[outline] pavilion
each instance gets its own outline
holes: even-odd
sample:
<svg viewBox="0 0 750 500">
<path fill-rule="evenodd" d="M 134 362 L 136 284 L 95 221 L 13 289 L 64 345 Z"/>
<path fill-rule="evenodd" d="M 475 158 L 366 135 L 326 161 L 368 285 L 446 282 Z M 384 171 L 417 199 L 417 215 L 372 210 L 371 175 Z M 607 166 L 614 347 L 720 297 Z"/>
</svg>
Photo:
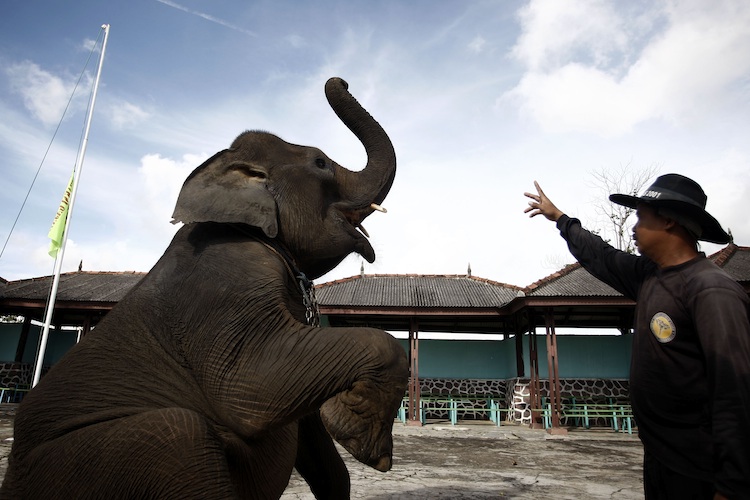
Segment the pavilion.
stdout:
<svg viewBox="0 0 750 500">
<path fill-rule="evenodd" d="M 454 342 L 450 348 L 442 347 L 441 368 L 451 379 L 473 374 L 478 378 L 523 379 L 528 392 L 524 397 L 530 408 L 539 408 L 542 384 L 553 404 L 559 404 L 561 394 L 560 349 L 556 328 L 607 329 L 619 334 L 607 339 L 583 339 L 565 354 L 578 371 L 588 366 L 588 372 L 578 372 L 577 379 L 606 377 L 627 379 L 627 364 L 634 303 L 589 274 L 577 262 L 523 288 L 473 276 L 469 270 L 465 275 L 361 275 L 317 285 L 316 290 L 323 325 L 376 327 L 393 332 L 409 332 L 404 346 L 410 358 L 411 372 L 409 387 L 409 422 L 418 423 L 419 398 L 424 390 L 420 383 L 420 332 L 449 332 L 457 334 L 501 335 L 501 343 L 460 346 Z M 52 364 L 83 335 L 87 333 L 146 274 L 134 272 L 77 272 L 62 274 L 52 324 L 78 327 L 78 332 L 59 331 L 51 336 L 59 345 L 48 351 L 44 366 Z M 6 360 L 0 367 L 0 384 L 27 383 L 36 348 L 37 333 L 31 321 L 42 321 L 52 276 L 13 281 L 0 280 L 0 316 L 23 316 L 23 324 L 0 324 L 0 356 Z M 739 282 L 750 295 L 750 248 L 731 244 L 709 257 Z M 601 375 L 615 358 L 621 372 Z M 545 328 L 545 345 L 538 347 L 536 329 Z M 488 359 L 486 367 L 475 366 L 482 356 Z M 546 351 L 547 363 L 540 365 L 539 359 Z M 524 339 L 528 339 L 528 349 L 524 352 Z M 509 398 L 517 390 L 508 388 Z M 495 364 L 504 366 L 499 373 Z M 577 353 L 587 353 L 587 360 Z M 548 383 L 540 378 L 546 375 Z"/>
</svg>

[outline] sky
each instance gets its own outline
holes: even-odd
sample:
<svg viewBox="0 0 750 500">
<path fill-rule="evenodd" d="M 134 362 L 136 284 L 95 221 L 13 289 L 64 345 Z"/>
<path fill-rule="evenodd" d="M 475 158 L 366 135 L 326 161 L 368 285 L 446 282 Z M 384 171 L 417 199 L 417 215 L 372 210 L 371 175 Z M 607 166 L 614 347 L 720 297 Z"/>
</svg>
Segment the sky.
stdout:
<svg viewBox="0 0 750 500">
<path fill-rule="evenodd" d="M 598 211 L 609 195 L 595 179 L 598 172 L 680 173 L 700 182 L 708 196 L 708 211 L 732 232 L 738 245 L 750 246 L 750 3 L 746 1 L 661 1 L 539 0 L 519 1 L 383 0 L 259 1 L 135 0 L 130 2 L 5 0 L 0 18 L 0 203 L 0 277 L 9 281 L 53 274 L 47 235 L 75 163 L 94 76 L 104 22 L 112 25 L 62 269 L 96 271 L 148 271 L 160 257 L 178 228 L 169 222 L 179 190 L 188 173 L 247 129 L 265 129 L 292 143 L 316 146 L 345 167 L 358 171 L 367 162 L 363 147 L 329 108 L 322 89 L 327 79 L 336 75 L 348 81 L 350 91 L 388 132 L 397 153 L 398 169 L 393 188 L 383 204 L 389 213 L 375 213 L 363 222 L 378 257 L 372 265 L 354 253 L 316 283 L 365 274 L 465 274 L 524 287 L 574 261 L 551 221 L 523 214 L 535 179 L 559 208 L 606 236 L 609 227 Z M 704 243 L 701 248 L 710 254 L 722 247 Z"/>
</svg>

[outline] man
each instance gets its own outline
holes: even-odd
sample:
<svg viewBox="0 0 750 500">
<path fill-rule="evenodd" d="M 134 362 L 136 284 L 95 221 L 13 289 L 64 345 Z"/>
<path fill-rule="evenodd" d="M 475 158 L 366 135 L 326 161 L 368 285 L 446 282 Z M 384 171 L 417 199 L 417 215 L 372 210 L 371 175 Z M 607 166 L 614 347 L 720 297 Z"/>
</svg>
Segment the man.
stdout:
<svg viewBox="0 0 750 500">
<path fill-rule="evenodd" d="M 524 193 L 531 201 L 525 211 L 531 217 L 542 215 L 556 224 L 574 257 L 593 275 L 637 302 L 630 374 L 630 397 L 644 451 L 644 487 L 646 499 L 750 499 L 750 323 L 748 319 L 748 297 L 740 285 L 698 251 L 697 240 L 726 244 L 731 239 L 716 220 L 704 210 L 707 198 L 700 186 L 689 178 L 676 174 L 667 174 L 657 178 L 641 197 L 619 194 L 609 196 L 612 202 L 636 209 L 638 221 L 633 228 L 633 239 L 641 256 L 632 255 L 614 248 L 582 227 L 579 220 L 568 217 L 549 200 L 535 181 L 537 194 Z"/>
</svg>

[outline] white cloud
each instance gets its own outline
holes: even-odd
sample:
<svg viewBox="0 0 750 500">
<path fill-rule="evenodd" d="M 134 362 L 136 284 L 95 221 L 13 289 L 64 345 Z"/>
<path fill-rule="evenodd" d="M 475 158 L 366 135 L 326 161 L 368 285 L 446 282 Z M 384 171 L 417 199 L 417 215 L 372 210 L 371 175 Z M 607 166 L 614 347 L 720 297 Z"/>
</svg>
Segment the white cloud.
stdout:
<svg viewBox="0 0 750 500">
<path fill-rule="evenodd" d="M 564 66 L 573 53 L 580 57 L 590 57 L 597 66 L 604 65 L 609 61 L 611 53 L 622 51 L 626 46 L 628 41 L 623 28 L 623 19 L 616 14 L 613 3 L 602 0 L 581 0 L 574 2 L 561 2 L 554 0 L 533 0 L 518 12 L 523 31 L 512 51 L 513 55 L 524 63 L 532 71 L 543 70 Z"/>
<path fill-rule="evenodd" d="M 427 17 L 405 5 L 396 10 L 373 8 L 340 11 L 324 37 L 306 36 L 310 15 L 295 25 L 281 6 L 269 2 L 266 19 L 283 21 L 283 29 L 247 24 L 261 33 L 265 43 L 248 47 L 232 29 L 217 30 L 213 21 L 173 3 L 149 3 L 174 18 L 157 33 L 165 51 L 152 51 L 153 44 L 118 43 L 117 78 L 107 78 L 93 127 L 72 237 L 69 271 L 83 258 L 85 270 L 147 270 L 163 252 L 176 228 L 169 223 L 181 183 L 204 157 L 226 147 L 244 128 L 270 130 L 289 142 L 317 146 L 347 168 L 360 169 L 367 159 L 360 143 L 332 112 L 323 95 L 323 84 L 329 76 L 344 76 L 357 100 L 383 125 L 396 147 L 400 171 L 385 204 L 389 214 L 373 214 L 365 223 L 379 258 L 365 272 L 463 273 L 470 261 L 475 275 L 523 286 L 557 269 L 543 261 L 571 258 L 553 226 L 521 213 L 526 204 L 523 194 L 537 178 L 560 207 L 590 222 L 590 193 L 581 193 L 582 182 L 592 170 L 621 163 L 654 164 L 695 177 L 709 194 L 709 210 L 746 245 L 750 229 L 736 205 L 747 183 L 747 98 L 736 100 L 748 75 L 747 13 L 743 3 L 715 1 L 565 2 L 525 0 L 521 18 L 497 3 L 440 3 Z M 0 277 L 27 277 L 51 272 L 45 236 L 72 164 L 79 134 L 71 129 L 66 147 L 39 180 L 48 190 L 34 195 L 35 227 L 22 220 L 31 248 L 15 233 L 0 268 Z M 7 85 L 0 85 L 0 115 L 11 117 L 0 128 L 0 146 L 7 164 L 0 169 L 19 191 L 32 175 L 47 144 L 41 122 L 22 109 L 19 95 L 2 94 Z M 64 87 L 72 79 L 46 64 L 49 42 L 38 38 L 39 46 L 27 54 Z M 188 56 L 206 75 L 186 87 L 179 76 Z M 362 258 L 353 254 L 334 273 L 337 278 L 359 273 Z M 256 17 L 246 13 L 232 16 L 215 11 L 239 26 Z M 29 262 L 36 247 L 42 260 L 38 269 Z M 10 213 L 16 200 L 7 195 L 3 212 Z M 518 121 L 518 106 L 533 126 Z M 503 107 L 491 108 L 501 94 Z M 121 95 L 128 101 L 110 106 Z M 53 68 L 66 64 L 58 57 Z"/>
<path fill-rule="evenodd" d="M 86 38 L 82 43 L 81 48 L 85 51 L 90 52 L 95 49 L 98 44 L 98 40 Z"/>
<path fill-rule="evenodd" d="M 291 47 L 298 49 L 305 47 L 308 45 L 306 41 L 302 36 L 296 34 L 292 34 L 284 37 Z"/>
<path fill-rule="evenodd" d="M 487 42 L 480 34 L 471 41 L 468 47 L 472 52 L 477 53 L 481 53 L 483 49 Z"/>
<path fill-rule="evenodd" d="M 729 228 L 737 239 L 736 243 L 740 245 L 747 245 L 750 232 L 750 220 L 747 216 L 746 211 L 738 208 L 750 195 L 750 173 L 747 168 L 750 163 L 750 155 L 747 151 L 731 148 L 705 163 L 697 165 L 686 174 L 700 183 L 708 198 L 706 209 L 715 217 L 725 229 Z M 724 245 L 707 248 L 706 252 L 716 251 Z"/>
<path fill-rule="evenodd" d="M 523 111 L 528 114 L 546 130 L 551 132 L 582 131 L 608 136 L 622 134 L 626 132 L 635 124 L 648 116 L 647 110 L 640 105 L 639 96 L 626 87 L 612 79 L 610 75 L 598 69 L 576 64 L 570 64 L 550 75 L 534 73 L 526 75 L 512 92 L 506 95 L 520 98 Z"/>
<path fill-rule="evenodd" d="M 651 114 L 677 120 L 695 115 L 699 111 L 720 103 L 711 95 L 725 95 L 732 92 L 732 87 L 746 75 L 750 67 L 750 5 L 745 2 L 729 7 L 734 2 L 718 2 L 696 6 L 681 3 L 669 10 L 670 26 L 662 35 L 645 48 L 640 58 L 632 67 L 625 83 L 651 99 L 648 103 L 653 109 Z"/>
<path fill-rule="evenodd" d="M 75 87 L 75 81 L 62 78 L 43 69 L 35 63 L 27 61 L 9 65 L 6 70 L 12 90 L 21 96 L 25 107 L 38 119 L 46 125 L 53 125 L 59 122 L 68 103 Z M 89 87 L 90 83 L 84 83 L 82 87 Z"/>
<path fill-rule="evenodd" d="M 152 114 L 137 105 L 129 102 L 121 101 L 111 106 L 109 110 L 111 125 L 117 130 L 132 128 L 150 118 Z"/>
<path fill-rule="evenodd" d="M 528 69 L 517 86 L 500 100 L 517 100 L 522 110 L 546 130 L 555 132 L 580 131 L 607 136 L 624 134 L 640 123 L 653 119 L 663 119 L 673 122 L 693 122 L 730 101 L 734 89 L 750 69 L 750 5 L 745 2 L 723 2 L 708 4 L 700 2 L 667 2 L 664 9 L 645 14 L 614 10 L 614 5 L 595 0 L 564 5 L 550 0 L 537 0 L 520 12 L 523 32 L 511 53 Z"/>
<path fill-rule="evenodd" d="M 163 157 L 157 154 L 150 154 L 143 157 L 139 169 L 140 183 L 143 188 L 140 196 L 138 210 L 145 220 L 155 221 L 155 230 L 159 232 L 163 230 L 165 221 L 170 221 L 176 199 L 183 184 L 189 173 L 206 159 L 209 155 L 186 154 L 178 161 Z"/>
<path fill-rule="evenodd" d="M 167 247 L 171 238 L 178 228 L 169 223 L 178 193 L 187 175 L 208 156 L 185 154 L 179 161 L 156 154 L 148 154 L 141 158 L 141 164 L 136 174 L 128 173 L 126 165 L 104 161 L 95 157 L 90 158 L 91 167 L 84 174 L 83 187 L 99 186 L 99 188 L 81 191 L 65 252 L 63 272 L 75 271 L 82 260 L 84 270 L 123 271 L 148 271 Z M 15 238 L 11 257 L 25 262 L 26 267 L 34 269 L 33 275 L 50 274 L 53 261 L 47 254 L 48 241 L 41 230 L 36 234 L 19 233 Z M 12 269 L 5 269 L 3 278 L 16 279 L 21 274 Z M 45 229 L 49 225 L 45 219 Z"/>
</svg>

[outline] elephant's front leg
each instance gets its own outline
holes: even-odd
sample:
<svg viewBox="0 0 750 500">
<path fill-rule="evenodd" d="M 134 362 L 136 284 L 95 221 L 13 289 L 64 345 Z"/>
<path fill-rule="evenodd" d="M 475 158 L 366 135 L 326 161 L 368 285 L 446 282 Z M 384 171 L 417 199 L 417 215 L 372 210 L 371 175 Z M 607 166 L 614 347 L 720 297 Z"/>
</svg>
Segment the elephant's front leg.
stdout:
<svg viewBox="0 0 750 500">
<path fill-rule="evenodd" d="M 358 374 L 345 389 L 336 393 L 321 406 L 320 412 L 321 420 L 333 438 L 361 462 L 381 471 L 389 471 L 392 465 L 392 433 L 393 423 L 405 391 L 408 380 L 408 366 L 405 350 L 386 332 L 378 332 L 369 340 L 370 347 L 378 347 L 380 366 L 354 363 L 348 368 Z M 346 337 L 348 349 L 356 349 L 366 346 L 354 335 L 348 333 Z"/>
<path fill-rule="evenodd" d="M 299 473 L 306 481 L 317 499 L 348 499 L 350 495 L 350 483 L 348 471 L 335 446 L 332 439 L 321 422 L 318 411 L 300 419 L 298 435 L 298 449 L 295 467 Z"/>
<path fill-rule="evenodd" d="M 320 409 L 322 421 L 331 436 L 345 447 L 359 461 L 383 471 L 390 469 L 392 448 L 392 425 L 408 382 L 408 365 L 405 351 L 393 337 L 384 331 L 367 328 L 314 328 L 298 325 L 288 330 L 278 331 L 261 343 L 246 342 L 229 350 L 224 345 L 214 359 L 220 359 L 232 351 L 232 370 L 222 371 L 218 362 L 205 364 L 207 393 L 219 418 L 239 435 L 249 439 L 296 421 Z"/>
<path fill-rule="evenodd" d="M 358 460 L 382 472 L 390 470 L 392 463 L 392 429 L 394 420 L 404 392 L 403 388 L 394 404 L 394 398 L 387 397 L 370 381 L 357 381 L 351 389 L 342 392 L 325 402 L 321 408 L 321 417 L 325 426 L 333 437 Z"/>
</svg>

